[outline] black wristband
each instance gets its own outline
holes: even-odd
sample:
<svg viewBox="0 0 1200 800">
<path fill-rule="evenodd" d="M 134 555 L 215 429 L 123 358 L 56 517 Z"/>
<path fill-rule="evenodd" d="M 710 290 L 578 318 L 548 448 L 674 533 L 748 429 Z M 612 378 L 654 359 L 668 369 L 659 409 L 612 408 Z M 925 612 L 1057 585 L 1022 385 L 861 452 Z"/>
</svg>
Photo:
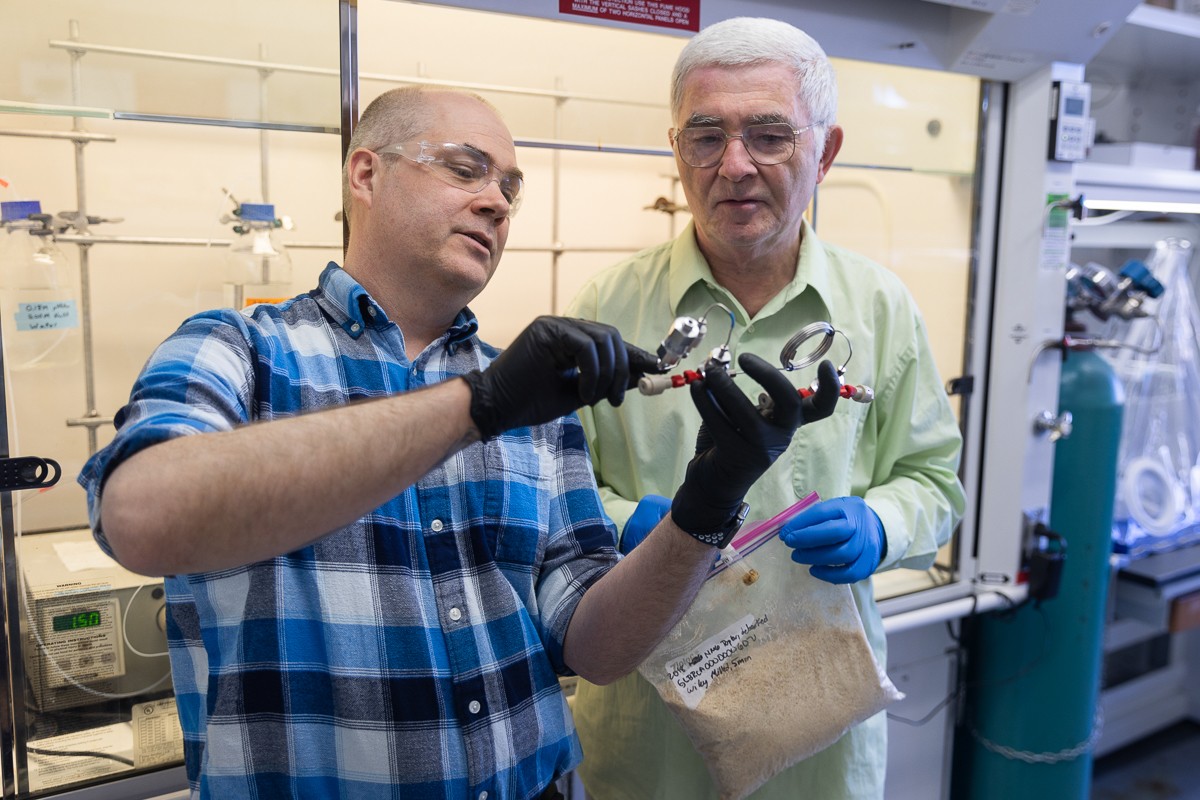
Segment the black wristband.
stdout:
<svg viewBox="0 0 1200 800">
<path fill-rule="evenodd" d="M 743 525 L 747 517 L 750 507 L 748 503 L 742 502 L 727 523 L 715 531 L 704 533 L 686 530 L 684 531 L 702 543 L 722 549 L 728 545 Z"/>
</svg>

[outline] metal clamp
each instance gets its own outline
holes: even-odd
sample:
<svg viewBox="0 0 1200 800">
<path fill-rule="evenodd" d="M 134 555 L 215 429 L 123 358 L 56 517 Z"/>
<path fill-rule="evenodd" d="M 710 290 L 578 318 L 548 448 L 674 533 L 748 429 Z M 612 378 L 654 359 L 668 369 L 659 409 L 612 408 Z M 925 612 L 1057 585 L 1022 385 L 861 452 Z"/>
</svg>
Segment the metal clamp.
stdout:
<svg viewBox="0 0 1200 800">
<path fill-rule="evenodd" d="M 34 489 L 49 488 L 57 483 L 61 475 L 61 469 L 58 463 L 52 459 L 33 457 L 17 457 L 15 458 L 0 458 L 0 491 L 9 491 L 21 489 Z"/>
</svg>

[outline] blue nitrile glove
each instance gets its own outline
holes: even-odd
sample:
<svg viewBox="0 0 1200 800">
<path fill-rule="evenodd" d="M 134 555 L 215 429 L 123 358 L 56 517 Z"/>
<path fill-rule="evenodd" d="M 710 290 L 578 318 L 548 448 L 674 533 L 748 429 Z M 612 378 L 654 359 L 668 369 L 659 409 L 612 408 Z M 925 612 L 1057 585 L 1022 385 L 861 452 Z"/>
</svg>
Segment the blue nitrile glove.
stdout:
<svg viewBox="0 0 1200 800">
<path fill-rule="evenodd" d="M 859 497 L 850 496 L 831 499 L 816 503 L 786 522 L 780 531 L 779 538 L 793 550 L 792 561 L 813 565 L 809 571 L 815 578 L 836 584 L 857 582 L 871 575 L 886 556 L 887 542 L 883 526 L 877 514 Z"/>
<path fill-rule="evenodd" d="M 626 523 L 622 531 L 619 550 L 623 554 L 628 554 L 649 534 L 670 511 L 671 505 L 671 499 L 658 495 L 651 494 L 643 497 Z"/>
</svg>

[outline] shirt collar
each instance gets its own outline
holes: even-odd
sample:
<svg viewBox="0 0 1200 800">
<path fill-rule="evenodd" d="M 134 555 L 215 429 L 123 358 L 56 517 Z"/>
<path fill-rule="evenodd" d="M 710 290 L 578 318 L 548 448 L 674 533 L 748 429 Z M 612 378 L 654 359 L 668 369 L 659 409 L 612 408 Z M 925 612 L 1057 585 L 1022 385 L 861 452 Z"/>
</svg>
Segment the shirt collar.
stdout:
<svg viewBox="0 0 1200 800">
<path fill-rule="evenodd" d="M 670 302 L 674 311 L 678 311 L 686 295 L 698 285 L 706 286 L 715 297 L 724 298 L 736 308 L 744 324 L 748 321 L 741 306 L 716 280 L 707 261 L 701 252 L 696 241 L 694 221 L 690 221 L 672 247 L 669 282 Z M 811 285 L 827 306 L 832 295 L 828 260 L 823 246 L 806 219 L 801 219 L 801 242 L 795 274 L 791 282 L 766 304 L 759 314 L 759 318 L 769 316 L 784 307 Z"/>
<path fill-rule="evenodd" d="M 386 312 L 352 276 L 334 262 L 329 262 L 320 277 L 319 284 L 322 295 L 321 302 L 337 324 L 353 338 L 357 339 L 369 327 L 382 328 L 391 323 Z M 447 343 L 451 350 L 477 333 L 478 321 L 469 308 L 463 307 L 447 331 Z"/>
</svg>

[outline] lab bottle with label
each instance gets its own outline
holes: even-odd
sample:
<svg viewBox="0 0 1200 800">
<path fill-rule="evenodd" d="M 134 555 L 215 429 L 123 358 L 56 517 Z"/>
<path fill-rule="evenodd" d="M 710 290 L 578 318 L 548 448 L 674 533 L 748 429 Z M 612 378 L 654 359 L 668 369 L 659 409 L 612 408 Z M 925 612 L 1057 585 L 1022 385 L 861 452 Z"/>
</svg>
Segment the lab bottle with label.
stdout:
<svg viewBox="0 0 1200 800">
<path fill-rule="evenodd" d="M 82 360 L 81 334 L 79 310 L 79 278 L 77 266 L 67 259 L 54 241 L 49 215 L 41 213 L 40 201 L 0 202 L 0 320 L 4 358 L 7 369 L 14 372 L 80 365 Z"/>
<path fill-rule="evenodd" d="M 276 219 L 274 204 L 240 203 L 234 214 L 234 231 L 237 237 L 232 243 L 226 255 L 224 298 L 226 304 L 238 310 L 254 304 L 279 302 L 293 296 L 291 259 L 285 248 L 278 241 L 275 231 L 282 224 Z"/>
</svg>

